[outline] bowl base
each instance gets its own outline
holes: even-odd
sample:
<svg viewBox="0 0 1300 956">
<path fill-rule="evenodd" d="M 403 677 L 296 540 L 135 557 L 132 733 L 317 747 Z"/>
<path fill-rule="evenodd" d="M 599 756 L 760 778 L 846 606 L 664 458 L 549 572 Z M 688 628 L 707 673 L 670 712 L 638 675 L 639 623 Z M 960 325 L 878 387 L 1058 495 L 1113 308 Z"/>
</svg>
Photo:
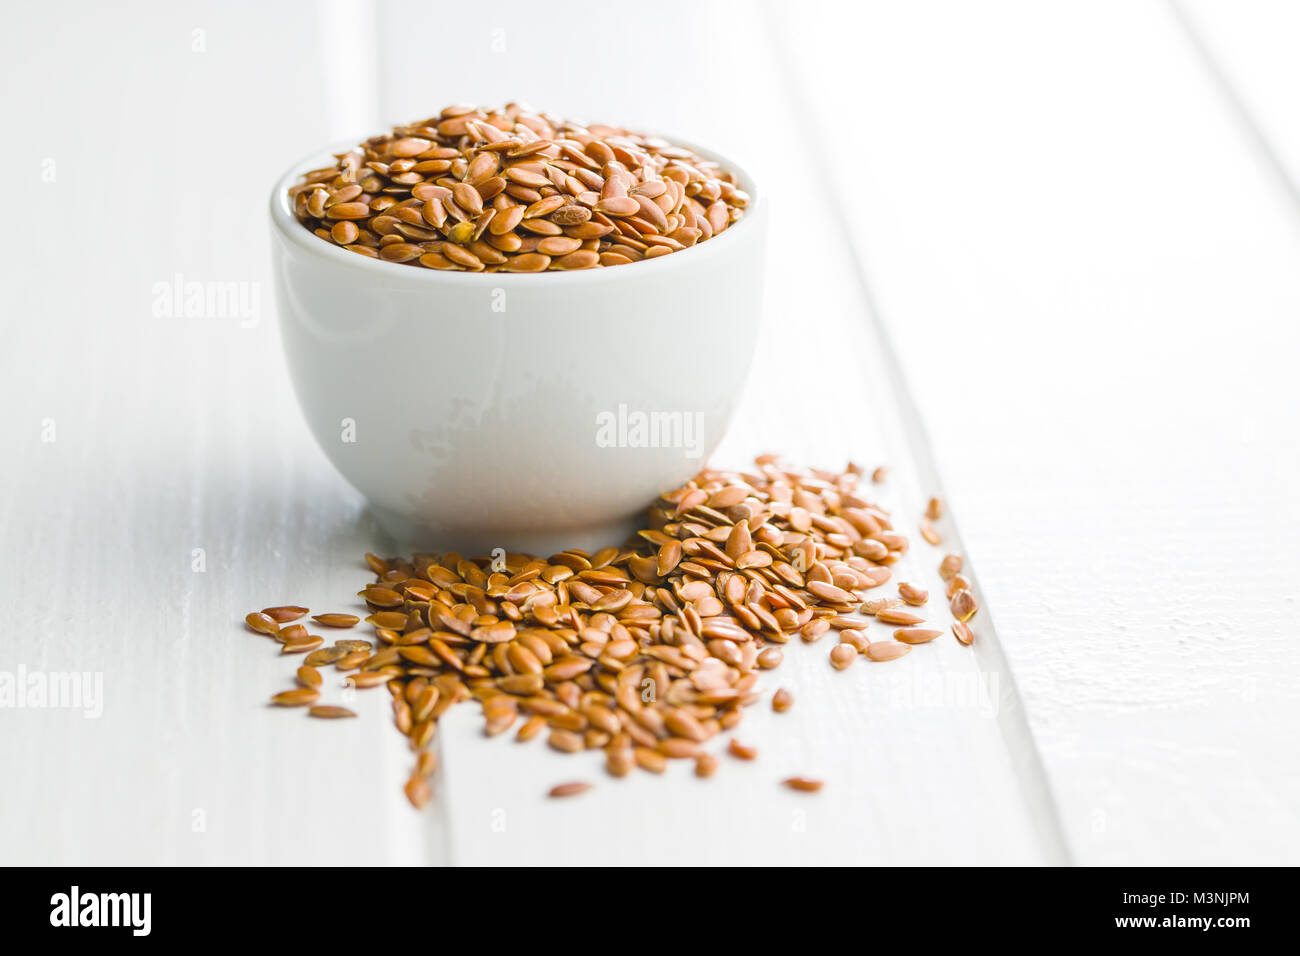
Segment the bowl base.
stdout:
<svg viewBox="0 0 1300 956">
<path fill-rule="evenodd" d="M 438 554 L 455 552 L 469 558 L 491 557 L 496 548 L 511 553 L 523 553 L 545 558 L 566 549 L 579 548 L 591 553 L 608 546 L 623 546 L 640 526 L 636 516 L 595 526 L 534 531 L 478 532 L 462 528 L 442 529 L 412 520 L 400 513 L 370 504 L 369 509 L 388 540 L 387 544 L 393 554 L 409 554 L 415 552 Z"/>
</svg>

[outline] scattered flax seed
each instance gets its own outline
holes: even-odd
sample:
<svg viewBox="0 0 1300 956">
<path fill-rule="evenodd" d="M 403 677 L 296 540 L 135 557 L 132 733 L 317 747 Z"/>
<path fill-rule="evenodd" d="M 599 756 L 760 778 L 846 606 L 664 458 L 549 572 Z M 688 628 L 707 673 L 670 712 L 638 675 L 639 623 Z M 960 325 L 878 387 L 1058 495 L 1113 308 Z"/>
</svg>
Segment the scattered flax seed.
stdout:
<svg viewBox="0 0 1300 956">
<path fill-rule="evenodd" d="M 928 591 L 905 582 L 901 582 L 898 587 L 900 597 L 908 604 L 914 606 L 920 606 L 925 604 L 928 600 Z"/>
<path fill-rule="evenodd" d="M 346 680 L 352 686 L 359 689 L 367 689 L 384 684 L 397 675 L 383 670 L 364 671 L 350 676 Z"/>
<path fill-rule="evenodd" d="M 948 554 L 942 560 L 939 569 L 940 575 L 945 581 L 961 571 L 963 566 L 963 560 L 960 555 Z"/>
<path fill-rule="evenodd" d="M 309 716 L 318 718 L 333 719 L 357 717 L 356 713 L 350 709 L 342 706 L 326 705 L 313 705 L 308 712 Z"/>
<path fill-rule="evenodd" d="M 942 539 L 929 517 L 923 517 L 920 523 L 920 532 L 923 539 L 931 545 L 936 547 L 942 543 Z"/>
<path fill-rule="evenodd" d="M 530 717 L 521 725 L 516 733 L 516 741 L 525 742 L 530 740 L 537 736 L 546 725 L 545 719 L 539 715 L 534 715 Z"/>
<path fill-rule="evenodd" d="M 308 639 L 310 636 L 305 626 L 301 624 L 291 624 L 280 628 L 274 637 L 282 643 L 300 642 Z"/>
<path fill-rule="evenodd" d="M 942 501 L 937 497 L 933 497 L 929 499 L 925 513 L 925 517 L 933 521 L 937 521 L 942 517 L 944 509 Z"/>
<path fill-rule="evenodd" d="M 335 646 L 327 648 L 323 647 L 308 654 L 304 660 L 304 664 L 312 667 L 327 666 L 336 662 L 346 656 L 348 652 L 342 648 Z"/>
<path fill-rule="evenodd" d="M 411 749 L 418 752 L 429 746 L 436 734 L 436 726 L 430 719 L 416 724 L 409 730 L 409 740 Z"/>
<path fill-rule="evenodd" d="M 323 643 L 323 639 L 318 636 L 309 636 L 302 638 L 296 638 L 283 643 L 281 649 L 281 654 L 288 654 L 305 653 L 313 651 L 320 647 Z"/>
<path fill-rule="evenodd" d="M 895 563 L 907 549 L 907 538 L 893 533 L 883 533 L 872 539 L 876 545 L 885 545 L 888 553 L 881 555 L 876 551 L 879 556 L 871 559 L 889 563 Z M 867 588 L 879 587 L 889 582 L 892 576 L 892 571 L 887 567 L 871 567 L 864 570 L 863 574 Z M 866 546 L 860 542 L 859 545 L 866 551 Z"/>
<path fill-rule="evenodd" d="M 405 601 L 401 594 L 388 588 L 372 586 L 359 591 L 358 595 L 364 598 L 372 608 L 390 608 L 402 605 Z"/>
<path fill-rule="evenodd" d="M 896 629 L 893 635 L 895 639 L 906 644 L 916 645 L 930 642 L 942 634 L 941 630 L 910 627 Z"/>
<path fill-rule="evenodd" d="M 296 673 L 296 677 L 299 683 L 304 687 L 312 689 L 319 690 L 323 682 L 320 672 L 313 666 L 305 665 L 298 668 Z"/>
<path fill-rule="evenodd" d="M 961 622 L 968 621 L 978 611 L 978 604 L 972 593 L 968 590 L 963 589 L 955 592 L 951 599 L 950 606 L 951 613 Z"/>
<path fill-rule="evenodd" d="M 783 781 L 784 785 L 791 789 L 802 792 L 818 792 L 824 785 L 823 781 L 804 777 L 791 777 Z"/>
<path fill-rule="evenodd" d="M 952 626 L 953 633 L 957 640 L 964 645 L 970 646 L 973 643 L 975 636 L 970 627 L 964 621 L 956 621 Z"/>
<path fill-rule="evenodd" d="M 749 761 L 757 758 L 757 751 L 754 747 L 742 744 L 734 738 L 729 742 L 727 752 L 736 758 Z"/>
<path fill-rule="evenodd" d="M 414 726 L 415 721 L 411 707 L 407 701 L 400 697 L 395 697 L 392 703 L 392 707 L 394 718 L 394 724 L 404 736 L 409 736 Z"/>
<path fill-rule="evenodd" d="M 245 618 L 245 622 L 248 628 L 254 632 L 274 637 L 279 631 L 279 626 L 273 618 L 263 612 L 251 612 Z"/>
<path fill-rule="evenodd" d="M 900 599 L 877 599 L 864 602 L 859 609 L 862 614 L 870 616 L 875 616 L 881 611 L 896 608 L 902 606 L 905 602 Z"/>
<path fill-rule="evenodd" d="M 272 696 L 271 700 L 273 704 L 286 707 L 311 705 L 319 699 L 319 692 L 313 688 L 305 687 L 281 692 Z"/>
<path fill-rule="evenodd" d="M 408 780 L 404 787 L 404 791 L 409 801 L 415 809 L 420 809 L 427 805 L 432 797 L 432 789 L 426 778 L 418 774 L 414 774 Z"/>
<path fill-rule="evenodd" d="M 670 759 L 681 759 L 694 758 L 699 755 L 700 751 L 699 745 L 689 740 L 677 737 L 669 737 L 659 742 L 657 748 L 664 756 Z"/>
<path fill-rule="evenodd" d="M 888 473 L 888 467 L 883 465 L 876 468 L 873 472 L 871 478 L 874 484 L 881 484 L 886 478 Z"/>
<path fill-rule="evenodd" d="M 858 652 L 854 647 L 848 644 L 841 643 L 836 645 L 830 652 L 830 661 L 833 667 L 839 670 L 846 669 L 856 659 Z"/>
<path fill-rule="evenodd" d="M 497 708 L 491 709 L 485 707 L 485 721 L 484 732 L 487 737 L 495 736 L 508 730 L 516 723 L 518 716 L 517 708 L 513 706 L 506 708 Z M 557 749 L 565 749 L 556 744 L 555 735 L 565 732 L 557 729 L 552 732 L 551 745 Z"/>
<path fill-rule="evenodd" d="M 278 623 L 287 623 L 299 619 L 308 613 L 309 608 L 298 606 L 277 606 L 262 609 L 262 613 Z"/>
<path fill-rule="evenodd" d="M 969 580 L 963 574 L 955 574 L 947 580 L 945 587 L 946 596 L 950 599 L 959 590 L 971 590 L 972 586 Z"/>
<path fill-rule="evenodd" d="M 585 749 L 585 743 L 583 737 L 575 731 L 556 727 L 551 730 L 547 743 L 554 749 L 568 753 L 576 753 Z"/>
<path fill-rule="evenodd" d="M 810 643 L 814 642 L 824 635 L 830 628 L 830 622 L 823 618 L 818 619 L 814 619 L 800 629 L 800 633 L 801 639 L 805 642 Z"/>
<path fill-rule="evenodd" d="M 558 785 L 550 789 L 548 795 L 553 798 L 561 798 L 573 796 L 586 792 L 592 788 L 592 784 L 585 782 L 571 782 Z"/>
<path fill-rule="evenodd" d="M 654 773 L 663 773 L 667 765 L 667 758 L 657 750 L 644 746 L 636 746 L 633 751 L 636 764 L 644 770 Z"/>
<path fill-rule="evenodd" d="M 364 652 L 368 655 L 373 649 L 373 645 L 369 642 L 364 640 L 348 639 L 335 641 L 335 646 L 341 648 L 349 653 Z"/>
<path fill-rule="evenodd" d="M 866 653 L 869 659 L 876 662 L 883 662 L 893 660 L 910 652 L 911 648 L 908 644 L 889 641 L 877 641 L 871 643 Z"/>
<path fill-rule="evenodd" d="M 774 694 L 772 700 L 772 709 L 774 712 L 781 713 L 787 712 L 793 705 L 794 699 L 793 693 L 784 688 L 780 688 Z"/>
<path fill-rule="evenodd" d="M 924 617 L 896 608 L 884 608 L 876 612 L 875 616 L 879 621 L 890 624 L 908 626 L 924 623 Z"/>
<path fill-rule="evenodd" d="M 368 651 L 357 650 L 349 652 L 335 662 L 335 668 L 340 671 L 345 671 L 355 669 L 359 667 L 369 659 L 370 655 Z"/>
<path fill-rule="evenodd" d="M 425 768 L 440 717 L 455 704 L 476 700 L 490 735 L 513 730 L 521 742 L 545 735 L 550 746 L 566 754 L 603 749 L 607 772 L 618 778 L 639 769 L 662 774 L 669 759 L 694 759 L 696 774 L 708 776 L 718 760 L 702 750 L 710 739 L 739 727 L 747 708 L 762 699 L 759 674 L 782 664 L 783 646 L 797 637 L 812 641 L 835 629 L 840 642 L 831 659 L 890 660 L 907 653 L 911 646 L 896 640 L 869 642 L 857 611 L 900 625 L 920 624 L 922 619 L 898 609 L 901 599 L 866 600 L 869 590 L 887 584 L 909 541 L 894 529 L 888 513 L 862 496 L 857 471 L 797 470 L 766 454 L 742 471 L 707 470 L 653 503 L 640 530 L 622 546 L 590 552 L 571 548 L 545 557 L 511 553 L 493 560 L 450 553 L 364 559 L 374 579 L 361 590 L 374 640 L 344 640 L 311 659 L 348 671 L 347 683 L 359 688 L 385 686 L 392 698 L 394 724 L 408 740 L 416 764 L 405 794 L 418 807 L 432 799 Z M 280 625 L 257 611 L 246 620 L 250 628 L 281 640 L 286 652 L 317 651 L 323 642 L 300 624 Z M 738 759 L 754 759 L 757 751 L 732 739 L 726 750 Z M 318 625 L 358 624 L 353 615 L 316 615 Z M 529 201 L 539 206 L 520 222 L 545 219 L 549 195 Z M 285 692 L 302 704 L 317 704 L 311 686 Z M 794 697 L 780 690 L 771 700 L 776 711 Z"/>
<path fill-rule="evenodd" d="M 612 776 L 619 778 L 626 776 L 637 766 L 631 746 L 616 746 L 612 744 L 606 747 L 606 770 Z"/>
<path fill-rule="evenodd" d="M 859 654 L 865 654 L 871 642 L 869 640 L 861 630 L 852 629 L 842 631 L 840 635 L 840 640 L 842 644 L 853 647 Z"/>
<path fill-rule="evenodd" d="M 312 620 L 325 627 L 342 628 L 349 628 L 355 626 L 359 623 L 360 618 L 354 615 L 342 613 L 323 613 L 325 614 L 314 615 Z"/>
</svg>

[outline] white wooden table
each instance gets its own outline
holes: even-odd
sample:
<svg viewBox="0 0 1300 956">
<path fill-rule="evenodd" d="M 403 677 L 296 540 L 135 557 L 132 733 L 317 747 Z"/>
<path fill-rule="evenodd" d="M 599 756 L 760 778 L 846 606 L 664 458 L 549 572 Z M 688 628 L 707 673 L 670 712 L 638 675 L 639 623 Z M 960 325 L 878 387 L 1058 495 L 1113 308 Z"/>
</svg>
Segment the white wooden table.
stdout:
<svg viewBox="0 0 1300 956">
<path fill-rule="evenodd" d="M 477 7 L 410 2 L 138 2 L 125 14 L 90 2 L 25 6 L 0 36 L 5 183 L 0 510 L 0 674 L 86 672 L 102 678 L 102 711 L 0 706 L 0 863 L 1285 863 L 1300 863 L 1300 627 L 1300 387 L 1293 367 L 1300 344 L 1300 136 L 1297 8 L 1279 3 L 688 3 L 584 8 L 574 21 L 517 1 Z M 237 625 L 246 610 L 287 600 L 337 610 L 367 578 L 358 556 L 386 544 L 362 502 L 311 443 L 285 379 L 271 298 L 265 203 L 274 176 L 313 145 L 368 133 L 456 102 L 518 98 L 569 114 L 666 130 L 747 159 L 774 202 L 763 343 L 741 413 L 716 461 L 739 463 L 773 448 L 807 464 L 891 464 L 880 498 L 910 530 L 930 494 L 949 500 L 945 547 L 966 553 L 983 607 L 973 650 L 944 638 L 889 666 L 829 670 L 825 645 L 794 647 L 766 687 L 791 686 L 799 702 L 787 716 L 751 707 L 740 733 L 763 753 L 698 782 L 685 766 L 614 782 L 594 757 L 482 737 L 469 707 L 444 720 L 434 808 L 416 814 L 399 793 L 410 760 L 380 692 L 357 695 L 360 721 L 319 723 L 261 706 L 294 668 Z M 244 315 L 190 315 L 167 306 L 160 287 L 186 281 L 243 283 Z M 938 588 L 938 551 L 916 540 L 900 576 Z M 585 775 L 600 785 L 579 800 L 547 801 L 550 784 Z M 775 785 L 792 772 L 830 781 L 813 799 Z M 773 384 L 816 379 L 796 401 Z M 366 838 L 335 836 L 364 817 Z"/>
</svg>

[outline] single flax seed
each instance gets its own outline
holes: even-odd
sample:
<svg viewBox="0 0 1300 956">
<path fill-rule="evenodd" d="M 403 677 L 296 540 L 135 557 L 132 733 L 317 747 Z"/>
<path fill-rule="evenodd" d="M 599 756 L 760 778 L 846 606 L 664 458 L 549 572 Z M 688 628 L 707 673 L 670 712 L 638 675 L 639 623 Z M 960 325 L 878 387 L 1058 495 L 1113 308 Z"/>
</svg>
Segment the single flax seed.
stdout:
<svg viewBox="0 0 1300 956">
<path fill-rule="evenodd" d="M 350 709 L 342 706 L 326 705 L 313 705 L 308 712 L 309 716 L 317 718 L 330 719 L 335 719 L 357 717 L 356 713 Z"/>
<path fill-rule="evenodd" d="M 575 796 L 585 792 L 591 789 L 592 784 L 585 782 L 571 782 L 553 786 L 547 794 L 553 798 L 561 798 Z"/>
</svg>

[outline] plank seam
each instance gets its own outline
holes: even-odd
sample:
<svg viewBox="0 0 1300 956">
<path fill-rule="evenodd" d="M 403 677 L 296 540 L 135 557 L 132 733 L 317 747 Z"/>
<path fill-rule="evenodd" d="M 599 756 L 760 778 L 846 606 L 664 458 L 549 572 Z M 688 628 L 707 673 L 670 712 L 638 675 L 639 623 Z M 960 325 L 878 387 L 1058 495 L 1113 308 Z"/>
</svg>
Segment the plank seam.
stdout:
<svg viewBox="0 0 1300 956">
<path fill-rule="evenodd" d="M 1243 131 L 1253 150 L 1264 162 L 1294 208 L 1300 212 L 1300 186 L 1288 171 L 1273 142 L 1259 121 L 1207 40 L 1192 14 L 1182 0 L 1167 0 L 1167 5 L 1184 39 L 1203 68 L 1234 121 Z"/>
<path fill-rule="evenodd" d="M 991 609 L 982 608 L 986 623 L 979 637 L 985 662 L 998 672 L 1000 681 L 1005 681 L 1010 706 L 999 709 L 998 721 L 1020 788 L 1046 860 L 1055 865 L 1070 865 L 1074 862 L 1060 817 L 1059 808 L 1027 717 L 1025 705 L 1001 642 Z M 871 283 L 862 250 L 840 205 L 831 200 L 832 217 L 842 245 L 853 253 L 854 273 L 867 312 L 866 318 L 883 351 L 890 384 L 902 419 L 904 438 L 921 478 L 934 494 L 943 496 L 942 485 L 924 422 L 905 375 Z M 783 77 L 795 104 L 810 102 L 803 80 L 783 43 L 770 3 L 763 4 L 763 27 L 776 69 Z M 795 109 L 796 122 L 802 127 L 805 141 L 814 145 L 813 156 L 826 156 L 824 136 L 807 109 Z M 817 158 L 817 182 L 833 183 L 835 174 L 825 161 Z M 962 541 L 955 514 L 949 516 L 958 545 Z M 967 573 L 978 581 L 977 572 Z"/>
</svg>

